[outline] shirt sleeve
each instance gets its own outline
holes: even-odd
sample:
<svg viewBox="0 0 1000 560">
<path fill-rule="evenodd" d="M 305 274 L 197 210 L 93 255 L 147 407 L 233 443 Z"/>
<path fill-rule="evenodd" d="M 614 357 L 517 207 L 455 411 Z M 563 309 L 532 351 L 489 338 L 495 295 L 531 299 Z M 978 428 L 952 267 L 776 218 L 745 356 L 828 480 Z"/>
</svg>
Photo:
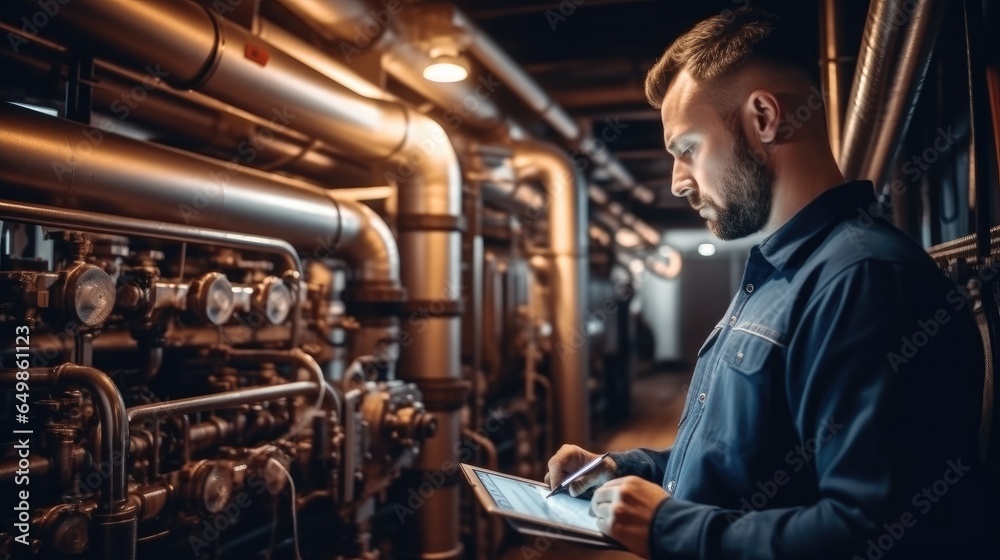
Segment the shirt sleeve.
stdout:
<svg viewBox="0 0 1000 560">
<path fill-rule="evenodd" d="M 652 558 L 691 559 L 864 558 L 870 540 L 912 508 L 910 501 L 916 480 L 926 485 L 938 477 L 962 446 L 945 441 L 929 447 L 926 438 L 974 429 L 972 417 L 941 404 L 958 397 L 972 385 L 941 384 L 941 376 L 962 337 L 977 335 L 966 328 L 971 321 L 968 312 L 936 303 L 917 304 L 913 301 L 931 301 L 927 291 L 902 287 L 914 276 L 901 270 L 899 264 L 867 260 L 841 272 L 808 298 L 786 352 L 785 395 L 792 421 L 801 443 L 818 446 L 810 467 L 818 484 L 819 498 L 809 505 L 746 512 L 673 499 L 665 500 L 657 510 L 649 533 Z M 938 323 L 936 336 L 923 337 L 919 355 L 906 358 L 899 348 L 944 308 L 956 319 Z M 836 422 L 844 426 L 834 438 L 823 437 L 824 423 Z M 912 535 L 935 527 L 921 517 L 923 528 L 910 530 Z M 907 546 L 919 543 L 919 536 L 908 536 Z M 975 459 L 965 455 L 966 465 Z M 951 362 L 952 369 L 963 365 Z"/>
<path fill-rule="evenodd" d="M 664 477 L 666 464 L 672 449 L 656 450 L 644 448 L 639 448 L 620 452 L 612 452 L 610 456 L 618 466 L 618 476 L 637 476 L 660 484 Z"/>
</svg>

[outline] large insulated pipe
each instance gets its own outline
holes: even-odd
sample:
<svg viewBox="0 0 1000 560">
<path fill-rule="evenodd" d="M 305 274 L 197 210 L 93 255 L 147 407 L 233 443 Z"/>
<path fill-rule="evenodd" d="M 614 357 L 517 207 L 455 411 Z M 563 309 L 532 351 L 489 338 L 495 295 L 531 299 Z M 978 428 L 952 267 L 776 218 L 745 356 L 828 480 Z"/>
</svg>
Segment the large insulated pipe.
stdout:
<svg viewBox="0 0 1000 560">
<path fill-rule="evenodd" d="M 848 179 L 870 179 L 880 184 L 910 121 L 924 81 L 946 2 L 939 0 L 887 0 L 871 3 L 846 114 L 840 168 Z"/>
<path fill-rule="evenodd" d="M 409 296 L 399 371 L 401 378 L 417 382 L 431 410 L 436 412 L 440 428 L 418 459 L 417 470 L 439 470 L 454 460 L 460 433 L 459 409 L 465 403 L 460 365 L 461 176 L 455 151 L 439 123 L 401 104 L 361 96 L 239 26 L 215 15 L 209 8 L 187 1 L 82 0 L 63 6 L 57 18 L 90 39 L 101 55 L 127 60 L 138 65 L 159 64 L 167 82 L 176 87 L 194 89 L 259 116 L 270 117 L 342 151 L 383 165 L 387 180 L 399 184 L 398 208 L 399 250 L 409 257 L 401 265 L 401 278 Z M 438 558 L 459 557 L 458 486 L 453 483 L 436 491 L 404 529 L 423 554 Z M 283 212 L 296 219 L 310 211 L 302 207 Z"/>
<path fill-rule="evenodd" d="M 127 133 L 133 124 L 152 134 L 155 141 L 200 152 L 268 171 L 279 170 L 326 185 L 369 185 L 374 178 L 368 168 L 338 157 L 324 145 L 275 121 L 248 113 L 191 90 L 177 90 L 166 85 L 153 67 L 142 72 L 129 70 L 101 58 L 95 61 L 94 106 L 90 122 L 108 130 L 122 129 Z M 0 22 L 0 30 L 26 43 L 40 47 L 36 52 L 0 53 L 12 71 L 44 79 L 66 54 L 68 48 L 36 35 L 28 35 L 15 25 Z M 274 27 L 261 20 L 259 34 Z"/>
<path fill-rule="evenodd" d="M 164 147 L 106 133 L 100 129 L 48 116 L 10 104 L 0 104 L 0 115 L 5 125 L 0 131 L 0 182 L 21 188 L 4 189 L 5 199 L 184 225 L 198 235 L 197 227 L 285 239 L 302 254 L 312 257 L 342 255 L 350 258 L 359 279 L 388 283 L 399 283 L 398 249 L 385 223 L 360 203 L 333 199 L 329 192 L 314 185 Z M 279 250 L 263 240 L 258 246 L 265 250 Z M 178 234 L 184 233 L 168 226 L 163 233 Z M 248 245 L 235 239 L 236 245 Z"/>
<path fill-rule="evenodd" d="M 29 369 L 30 382 L 47 384 L 59 388 L 76 385 L 89 391 L 94 401 L 95 411 L 100 422 L 100 455 L 94 459 L 101 473 L 108 472 L 101 479 L 100 498 L 92 519 L 97 527 L 96 538 L 97 558 L 104 560 L 134 560 L 136 556 L 136 544 L 137 528 L 136 507 L 128 502 L 127 481 L 125 474 L 125 465 L 128 446 L 128 430 L 126 422 L 126 410 L 122 396 L 112 379 L 99 370 L 70 363 L 65 363 L 50 369 Z M 18 380 L 13 372 L 2 372 L 0 376 L 0 385 L 12 386 Z"/>
<path fill-rule="evenodd" d="M 589 442 L 589 352 L 585 327 L 586 291 L 588 276 L 587 183 L 564 151 L 553 145 L 536 141 L 519 141 L 514 144 L 514 165 L 519 181 L 536 182 L 544 188 L 548 202 L 549 240 L 549 276 L 554 290 L 550 303 L 550 315 L 553 322 L 553 365 L 552 369 L 554 401 L 562 406 L 555 414 L 555 441 L 587 446 Z"/>
</svg>

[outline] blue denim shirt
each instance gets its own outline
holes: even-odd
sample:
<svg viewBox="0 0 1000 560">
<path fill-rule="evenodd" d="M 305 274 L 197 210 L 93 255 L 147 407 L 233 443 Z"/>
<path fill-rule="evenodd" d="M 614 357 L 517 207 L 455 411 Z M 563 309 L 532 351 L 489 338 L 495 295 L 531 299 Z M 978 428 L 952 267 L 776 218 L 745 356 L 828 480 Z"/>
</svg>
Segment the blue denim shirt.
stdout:
<svg viewBox="0 0 1000 560">
<path fill-rule="evenodd" d="M 662 451 L 642 449 L 612 454 L 622 472 L 661 482 L 672 497 L 661 504 L 649 529 L 652 558 L 690 559 L 886 558 L 979 557 L 985 509 L 977 443 L 982 404 L 983 350 L 967 292 L 950 282 L 922 249 L 888 222 L 872 217 L 875 200 L 871 182 L 853 182 L 826 191 L 750 252 L 738 294 L 701 348 L 673 448 Z"/>
</svg>

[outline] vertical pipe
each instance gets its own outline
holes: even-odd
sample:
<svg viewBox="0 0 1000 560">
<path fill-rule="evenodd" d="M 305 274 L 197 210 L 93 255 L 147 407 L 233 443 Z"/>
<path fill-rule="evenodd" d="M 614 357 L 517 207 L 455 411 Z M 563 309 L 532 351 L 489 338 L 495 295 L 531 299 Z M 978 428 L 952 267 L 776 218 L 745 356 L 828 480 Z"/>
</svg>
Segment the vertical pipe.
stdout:
<svg viewBox="0 0 1000 560">
<path fill-rule="evenodd" d="M 884 0 L 871 3 L 866 23 L 844 124 L 844 135 L 839 163 L 845 177 L 849 179 L 865 178 L 881 182 L 911 119 L 922 88 L 944 10 L 948 3 L 940 0 Z"/>
<path fill-rule="evenodd" d="M 454 462 L 459 436 L 459 409 L 465 404 L 460 367 L 461 304 L 455 290 L 460 289 L 461 243 L 461 176 L 455 149 L 439 124 L 402 104 L 360 96 L 309 65 L 199 5 L 185 1 L 155 0 L 83 0 L 63 6 L 58 18 L 91 40 L 102 53 L 140 65 L 151 64 L 175 87 L 195 89 L 258 116 L 279 121 L 300 132 L 382 166 L 387 180 L 399 185 L 398 247 L 407 258 L 401 263 L 401 279 L 410 299 L 403 327 L 400 378 L 418 383 L 430 410 L 436 410 L 440 428 L 417 461 L 418 472 L 439 471 Z M 425 556 L 440 558 L 460 556 L 457 477 L 437 490 L 404 529 Z M 274 215 L 308 216 L 314 205 L 287 203 L 293 207 L 259 216 L 258 221 L 274 221 Z M 238 201 L 236 207 L 259 207 L 260 192 L 249 200 Z M 310 230 L 305 243 L 309 252 L 316 249 L 316 234 Z M 321 237 L 338 243 L 340 232 L 329 224 L 330 235 Z M 313 60 L 323 60 L 323 53 L 313 53 Z M 271 197 L 270 202 L 284 202 L 285 197 Z M 247 169 L 240 178 L 256 175 Z M 305 233 L 300 227 L 285 231 Z M 217 205 L 208 208 L 220 213 Z"/>
<path fill-rule="evenodd" d="M 848 80 L 849 72 L 844 67 L 850 59 L 844 56 L 844 25 L 841 7 L 838 6 L 837 0 L 822 0 L 820 28 L 820 50 L 822 58 L 822 85 L 824 90 L 828 133 L 834 158 L 840 158 L 844 111 L 845 89 L 850 87 Z"/>
<path fill-rule="evenodd" d="M 438 434 L 427 440 L 413 471 L 407 473 L 410 488 L 417 488 L 430 482 L 438 487 L 401 530 L 404 536 L 398 541 L 414 548 L 399 547 L 397 557 L 443 560 L 460 558 L 459 488 L 456 463 L 461 431 L 461 408 L 466 405 L 468 384 L 462 379 L 461 364 L 461 262 L 463 229 L 461 175 L 454 149 L 438 123 L 414 113 L 408 123 L 408 136 L 398 152 L 411 157 L 419 154 L 420 173 L 400 177 L 397 226 L 401 254 L 406 255 L 401 267 L 401 278 L 408 295 L 402 322 L 401 353 L 398 371 L 400 378 L 418 384 L 427 408 L 438 420 Z"/>
<path fill-rule="evenodd" d="M 988 112 L 990 107 L 985 58 L 983 51 L 985 40 L 982 3 L 977 1 L 964 0 L 964 22 L 966 35 L 967 75 L 969 94 L 970 146 L 969 154 L 970 158 L 969 177 L 975 198 L 976 236 L 977 261 L 981 271 L 994 264 L 991 252 L 991 199 L 990 170 L 989 159 L 991 139 L 989 120 L 981 117 L 983 112 Z M 979 291 L 986 325 L 984 334 L 986 347 L 991 350 L 985 372 L 983 413 L 980 429 L 980 458 L 985 462 L 990 455 L 995 399 L 994 376 L 997 370 L 996 356 L 1000 316 L 993 287 L 995 280 L 981 276 L 983 284 Z"/>
<path fill-rule="evenodd" d="M 585 326 L 586 289 L 588 278 L 587 186 L 585 180 L 562 150 L 550 144 L 534 141 L 519 141 L 514 144 L 514 163 L 519 180 L 538 182 L 543 186 L 548 201 L 549 241 L 549 272 L 552 297 L 549 303 L 553 329 L 552 375 L 554 399 L 562 405 L 554 422 L 557 441 L 585 446 L 589 444 L 590 424 L 588 383 L 589 377 L 589 351 Z"/>
<path fill-rule="evenodd" d="M 136 556 L 137 519 L 135 506 L 127 501 L 127 480 L 125 476 L 125 464 L 128 445 L 128 427 L 126 423 L 126 410 L 122 396 L 115 384 L 108 376 L 99 370 L 70 363 L 65 363 L 49 370 L 30 370 L 30 379 L 35 382 L 48 383 L 56 387 L 79 386 L 91 392 L 100 426 L 100 456 L 95 458 L 109 473 L 102 478 L 98 506 L 92 517 L 95 524 L 95 542 L 96 558 L 103 560 L 134 560 Z M 0 373 L 0 384 L 13 384 L 15 380 L 13 373 Z"/>
</svg>

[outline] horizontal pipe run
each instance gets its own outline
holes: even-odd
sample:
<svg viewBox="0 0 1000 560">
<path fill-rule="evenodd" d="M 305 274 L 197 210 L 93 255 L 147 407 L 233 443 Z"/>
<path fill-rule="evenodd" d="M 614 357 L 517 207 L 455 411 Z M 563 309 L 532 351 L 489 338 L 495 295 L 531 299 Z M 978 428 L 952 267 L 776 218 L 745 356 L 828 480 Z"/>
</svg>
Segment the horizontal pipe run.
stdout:
<svg viewBox="0 0 1000 560">
<path fill-rule="evenodd" d="M 288 268 L 296 272 L 299 278 L 303 277 L 303 267 L 297 252 L 289 243 L 281 239 L 147 220 L 76 210 L 71 211 L 53 207 L 24 203 L 13 203 L 0 201 L 0 219 L 28 222 L 42 226 L 65 228 L 94 233 L 113 234 L 131 237 L 147 237 L 172 241 L 205 244 L 244 250 L 253 250 L 280 256 Z"/>
<path fill-rule="evenodd" d="M 313 378 L 320 380 L 325 378 L 321 367 L 313 357 L 299 348 L 292 349 L 288 351 L 263 349 L 244 349 L 220 348 L 219 350 L 228 358 L 236 361 L 245 360 L 279 362 L 289 362 L 298 367 L 308 370 Z M 338 420 L 343 410 L 343 399 L 335 389 L 328 384 L 323 382 L 325 394 L 331 400 L 324 402 L 333 402 Z"/>
<path fill-rule="evenodd" d="M 185 398 L 170 401 L 140 405 L 127 409 L 127 420 L 130 425 L 151 419 L 159 421 L 167 418 L 202 412 L 238 407 L 276 399 L 299 396 L 319 395 L 324 389 L 314 382 L 300 381 L 271 386 L 242 389 L 215 394 Z"/>
</svg>

